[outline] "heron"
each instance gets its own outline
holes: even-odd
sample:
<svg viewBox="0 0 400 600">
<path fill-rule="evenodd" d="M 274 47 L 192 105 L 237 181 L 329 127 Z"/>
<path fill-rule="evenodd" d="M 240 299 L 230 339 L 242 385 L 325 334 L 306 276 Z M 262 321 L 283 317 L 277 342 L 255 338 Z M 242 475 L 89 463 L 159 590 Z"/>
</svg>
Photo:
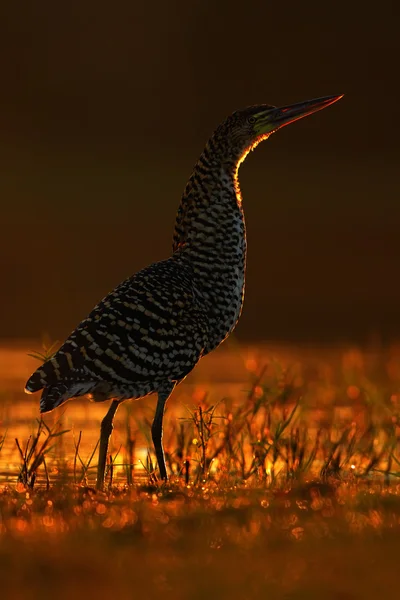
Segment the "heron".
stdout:
<svg viewBox="0 0 400 600">
<path fill-rule="evenodd" d="M 337 102 L 343 95 L 333 95 L 280 107 L 264 104 L 247 107 L 228 116 L 211 135 L 186 185 L 177 213 L 171 255 L 142 269 L 121 283 L 100 301 L 53 355 L 32 374 L 26 384 L 25 392 L 32 393 L 42 390 L 39 412 L 47 413 L 72 398 L 88 395 L 93 402 L 112 401 L 101 425 L 96 487 L 103 490 L 109 440 L 113 429 L 113 419 L 121 402 L 157 393 L 157 402 L 151 432 L 161 481 L 168 479 L 162 439 L 165 406 L 175 387 L 183 381 L 201 359 L 220 345 L 234 329 L 240 317 L 244 300 L 246 259 L 246 229 L 238 173 L 241 164 L 252 149 L 283 127 Z"/>
</svg>

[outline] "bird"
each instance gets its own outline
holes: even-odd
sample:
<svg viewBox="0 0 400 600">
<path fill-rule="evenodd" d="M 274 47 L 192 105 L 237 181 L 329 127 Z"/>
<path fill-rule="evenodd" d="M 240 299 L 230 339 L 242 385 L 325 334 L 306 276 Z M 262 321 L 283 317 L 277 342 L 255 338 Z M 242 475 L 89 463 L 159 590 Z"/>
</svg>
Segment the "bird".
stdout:
<svg viewBox="0 0 400 600">
<path fill-rule="evenodd" d="M 32 393 L 42 390 L 39 412 L 47 413 L 72 398 L 87 395 L 94 402 L 112 401 L 101 424 L 96 487 L 103 490 L 108 447 L 116 412 L 121 402 L 157 394 L 157 401 L 151 433 L 161 481 L 168 481 L 162 438 L 165 406 L 175 387 L 184 380 L 202 358 L 219 346 L 234 329 L 241 315 L 244 297 L 246 264 L 246 230 L 238 171 L 249 152 L 279 129 L 338 101 L 343 94 L 318 98 L 281 107 L 265 104 L 254 105 L 234 112 L 219 125 L 209 139 L 195 166 L 184 190 L 176 217 L 171 255 L 142 269 L 121 283 L 100 301 L 53 355 L 32 374 L 26 384 L 25 392 Z"/>
</svg>

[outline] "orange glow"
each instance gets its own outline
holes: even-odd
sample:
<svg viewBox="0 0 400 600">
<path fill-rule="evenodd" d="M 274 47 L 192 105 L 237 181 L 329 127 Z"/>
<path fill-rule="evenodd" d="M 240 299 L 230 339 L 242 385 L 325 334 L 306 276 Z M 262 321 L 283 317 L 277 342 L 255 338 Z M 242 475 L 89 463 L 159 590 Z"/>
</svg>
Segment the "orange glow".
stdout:
<svg viewBox="0 0 400 600">
<path fill-rule="evenodd" d="M 52 528 L 54 525 L 54 521 L 53 517 L 47 515 L 42 518 L 43 525 L 47 528 Z"/>
<path fill-rule="evenodd" d="M 100 515 L 104 514 L 106 511 L 106 506 L 104 504 L 100 503 L 99 503 L 96 508 L 96 513 Z"/>
<path fill-rule="evenodd" d="M 197 386 L 193 392 L 193 396 L 192 397 L 194 402 L 199 403 L 203 402 L 207 394 L 207 390 L 203 387 L 201 386 Z"/>
<path fill-rule="evenodd" d="M 256 372 L 258 367 L 258 365 L 257 361 L 253 358 L 250 358 L 246 360 L 245 365 L 246 369 L 250 372 Z"/>
<path fill-rule="evenodd" d="M 359 398 L 360 394 L 361 393 L 359 388 L 358 387 L 354 385 L 350 385 L 347 389 L 347 393 L 348 397 L 352 400 L 356 400 Z"/>
<path fill-rule="evenodd" d="M 304 528 L 302 527 L 294 527 L 291 532 L 293 536 L 294 536 L 296 540 L 301 540 L 304 534 Z"/>
<path fill-rule="evenodd" d="M 391 380 L 396 380 L 400 379 L 400 362 L 398 358 L 398 356 L 395 356 L 390 359 L 387 364 L 386 369 L 388 375 Z"/>
<path fill-rule="evenodd" d="M 264 140 L 268 139 L 272 132 L 260 135 L 250 146 L 245 149 L 242 155 L 239 159 L 237 163 L 235 172 L 234 177 L 234 186 L 237 199 L 239 205 L 243 204 L 242 203 L 242 199 L 239 181 L 238 176 L 238 172 L 241 164 L 243 163 L 250 151 L 254 150 L 258 145 L 260 143 Z"/>
<path fill-rule="evenodd" d="M 24 532 L 27 528 L 28 524 L 27 523 L 24 519 L 21 518 L 17 518 L 14 524 L 15 525 L 15 529 L 19 532 Z"/>
<path fill-rule="evenodd" d="M 264 392 L 262 387 L 260 386 L 256 386 L 254 390 L 254 395 L 256 399 L 260 399 L 263 396 Z"/>
<path fill-rule="evenodd" d="M 362 370 L 364 366 L 364 359 L 362 354 L 360 350 L 356 349 L 352 349 L 343 354 L 342 363 L 344 369 L 347 370 L 347 369 L 352 370 L 350 369 Z"/>
</svg>

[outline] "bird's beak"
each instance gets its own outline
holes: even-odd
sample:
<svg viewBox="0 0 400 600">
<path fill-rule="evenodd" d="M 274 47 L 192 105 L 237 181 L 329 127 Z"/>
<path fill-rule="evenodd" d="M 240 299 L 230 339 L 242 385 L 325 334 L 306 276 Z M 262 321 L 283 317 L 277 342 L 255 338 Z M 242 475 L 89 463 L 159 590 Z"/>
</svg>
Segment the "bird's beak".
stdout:
<svg viewBox="0 0 400 600">
<path fill-rule="evenodd" d="M 293 122 L 329 106 L 343 97 L 343 93 L 342 95 L 329 96 L 294 104 L 287 106 L 274 109 L 270 109 L 262 115 L 260 114 L 255 125 L 255 130 L 258 135 L 272 133 L 278 129 Z"/>
</svg>

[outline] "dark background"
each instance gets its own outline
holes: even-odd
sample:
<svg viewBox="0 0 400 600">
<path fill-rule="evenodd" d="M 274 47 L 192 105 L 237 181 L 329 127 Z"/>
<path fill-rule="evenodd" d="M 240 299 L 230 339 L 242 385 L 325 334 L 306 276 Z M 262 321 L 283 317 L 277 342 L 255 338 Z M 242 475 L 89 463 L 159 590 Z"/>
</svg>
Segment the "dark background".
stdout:
<svg viewBox="0 0 400 600">
<path fill-rule="evenodd" d="M 330 94 L 346 93 L 339 103 L 278 133 L 249 157 L 240 172 L 249 241 L 247 291 L 244 314 L 236 332 L 240 340 L 362 341 L 377 335 L 385 340 L 400 337 L 400 232 L 399 135 L 400 131 L 398 75 L 400 48 L 395 2 L 328 1 L 288 2 L 177 0 L 146 2 L 58 2 L 42 0 L 40 6 L 5 2 L 0 10 L 0 192 L 1 196 L 0 257 L 1 289 L 0 337 L 36 337 L 46 332 L 61 340 L 111 288 L 136 270 L 169 254 L 175 212 L 187 178 L 211 131 L 231 111 L 255 103 L 285 104 Z"/>
</svg>

